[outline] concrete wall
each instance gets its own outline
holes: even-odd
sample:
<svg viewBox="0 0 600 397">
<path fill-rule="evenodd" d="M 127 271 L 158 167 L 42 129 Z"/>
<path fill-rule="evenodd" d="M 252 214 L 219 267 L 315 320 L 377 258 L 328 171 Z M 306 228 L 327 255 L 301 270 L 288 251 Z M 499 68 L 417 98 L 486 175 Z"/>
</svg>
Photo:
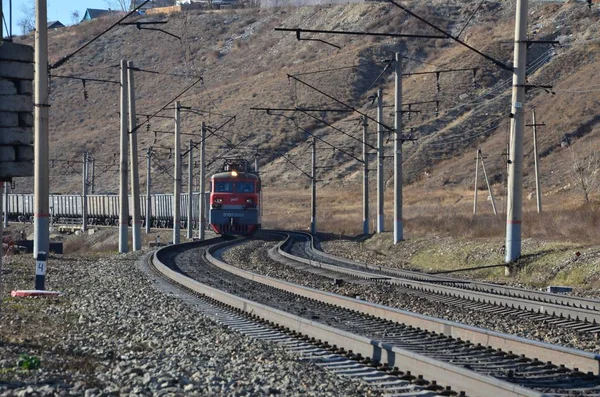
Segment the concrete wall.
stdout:
<svg viewBox="0 0 600 397">
<path fill-rule="evenodd" d="M 33 176 L 33 160 L 34 156 L 33 141 L 33 127 L 34 123 L 33 110 L 33 87 L 34 69 L 33 62 L 34 52 L 31 46 L 6 42 L 1 42 L 0 47 L 0 180 L 6 181 L 16 177 L 24 177 Z"/>
</svg>

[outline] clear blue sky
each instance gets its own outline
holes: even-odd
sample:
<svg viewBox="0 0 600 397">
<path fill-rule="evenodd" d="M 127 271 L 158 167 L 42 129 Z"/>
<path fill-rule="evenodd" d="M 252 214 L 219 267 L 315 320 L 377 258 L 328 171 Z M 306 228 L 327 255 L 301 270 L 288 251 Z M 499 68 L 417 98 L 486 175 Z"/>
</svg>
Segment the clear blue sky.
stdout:
<svg viewBox="0 0 600 397">
<path fill-rule="evenodd" d="M 107 9 L 109 8 L 104 0 L 48 0 L 48 20 L 58 20 L 67 26 L 73 24 L 71 16 L 74 10 L 78 10 L 82 19 L 87 8 Z M 22 6 L 34 4 L 34 0 L 12 0 L 13 17 L 13 34 L 22 34 L 16 23 L 24 16 L 21 10 Z M 9 0 L 2 0 L 6 23 L 8 24 Z"/>
</svg>

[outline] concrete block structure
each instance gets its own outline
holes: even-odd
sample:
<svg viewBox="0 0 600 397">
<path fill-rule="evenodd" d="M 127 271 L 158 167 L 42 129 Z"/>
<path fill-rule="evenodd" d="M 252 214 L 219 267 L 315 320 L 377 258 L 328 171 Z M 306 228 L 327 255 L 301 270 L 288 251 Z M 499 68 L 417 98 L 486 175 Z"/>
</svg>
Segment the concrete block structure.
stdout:
<svg viewBox="0 0 600 397">
<path fill-rule="evenodd" d="M 34 105 L 32 83 L 34 76 L 34 70 L 33 66 L 34 52 L 31 46 L 6 42 L 0 42 L 0 181 L 8 181 L 16 177 L 28 177 L 33 176 L 33 162 L 34 158 L 33 137 L 33 115 Z"/>
</svg>

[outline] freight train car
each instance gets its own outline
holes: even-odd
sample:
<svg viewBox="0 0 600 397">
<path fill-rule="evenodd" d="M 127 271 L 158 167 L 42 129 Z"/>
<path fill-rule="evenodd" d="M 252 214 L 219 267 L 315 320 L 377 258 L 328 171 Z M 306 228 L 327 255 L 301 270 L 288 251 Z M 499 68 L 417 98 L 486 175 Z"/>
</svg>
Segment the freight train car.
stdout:
<svg viewBox="0 0 600 397">
<path fill-rule="evenodd" d="M 114 194 L 87 195 L 87 203 L 88 211 L 87 216 L 89 225 L 97 225 L 114 226 L 119 224 L 120 197 Z M 83 195 L 66 195 L 54 194 L 49 198 L 51 222 L 55 224 L 82 224 L 83 200 Z M 152 194 L 150 198 L 151 214 L 150 220 L 152 228 L 173 228 L 173 194 Z M 34 214 L 33 194 L 9 194 L 6 198 L 6 205 L 9 221 L 14 222 L 33 222 Z M 189 199 L 189 194 L 182 194 L 180 206 L 182 210 L 180 222 L 182 228 L 188 227 L 187 211 Z M 199 202 L 200 193 L 192 193 L 192 227 L 197 228 L 198 224 Z M 147 195 L 140 195 L 141 220 L 145 226 L 146 219 Z M 209 194 L 204 195 L 205 204 L 204 208 L 207 208 Z M 131 195 L 129 201 L 131 209 Z M 131 217 L 128 222 L 131 224 Z"/>
</svg>

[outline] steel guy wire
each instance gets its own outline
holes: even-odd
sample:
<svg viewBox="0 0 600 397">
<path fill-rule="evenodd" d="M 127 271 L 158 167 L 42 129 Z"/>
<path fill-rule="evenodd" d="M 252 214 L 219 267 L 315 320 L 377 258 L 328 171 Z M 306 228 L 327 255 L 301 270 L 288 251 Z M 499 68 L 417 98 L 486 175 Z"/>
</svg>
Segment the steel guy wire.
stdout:
<svg viewBox="0 0 600 397">
<path fill-rule="evenodd" d="M 48 70 L 56 69 L 61 66 L 68 61 L 75 55 L 81 51 L 118 25 L 123 21 L 129 17 L 134 14 L 146 4 L 151 0 L 144 0 L 140 5 L 136 7 L 121 18 L 115 23 L 93 38 L 81 46 L 73 52 L 65 56 L 55 63 L 48 66 Z"/>
<path fill-rule="evenodd" d="M 456 37 L 460 37 L 460 36 L 468 26 L 477 13 L 480 9 L 483 4 L 486 0 L 481 0 L 481 1 L 475 10 L 470 16 L 465 24 L 458 34 L 457 33 Z"/>
<path fill-rule="evenodd" d="M 450 117 L 449 113 L 455 111 L 461 111 L 470 104 L 478 103 L 476 106 L 468 110 L 469 112 L 473 113 L 480 110 L 510 93 L 503 92 L 510 87 L 504 87 L 512 82 L 512 78 L 498 83 L 489 90 L 475 98 L 469 102 L 461 104 L 453 108 L 445 109 L 440 116 L 435 119 L 423 120 L 422 125 L 436 121 L 440 121 L 444 122 L 443 119 Z M 540 55 L 528 68 L 529 71 L 536 70 L 545 62 L 544 55 Z M 497 93 L 496 97 L 479 102 L 483 98 Z M 452 121 L 450 120 L 445 122 Z"/>
</svg>

